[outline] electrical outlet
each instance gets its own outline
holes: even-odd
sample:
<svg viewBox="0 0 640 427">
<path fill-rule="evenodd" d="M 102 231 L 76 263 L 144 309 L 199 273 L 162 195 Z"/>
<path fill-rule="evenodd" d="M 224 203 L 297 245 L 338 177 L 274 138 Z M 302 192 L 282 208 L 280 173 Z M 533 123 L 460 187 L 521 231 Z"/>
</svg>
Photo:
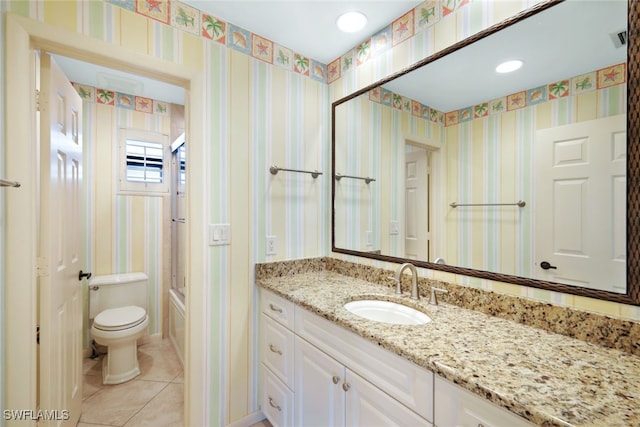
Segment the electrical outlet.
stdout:
<svg viewBox="0 0 640 427">
<path fill-rule="evenodd" d="M 275 255 L 277 254 L 276 241 L 276 236 L 272 235 L 266 237 L 266 255 Z"/>
<path fill-rule="evenodd" d="M 366 245 L 370 248 L 373 244 L 373 240 L 372 231 L 371 232 L 370 230 L 365 232 L 366 241 Z"/>
</svg>

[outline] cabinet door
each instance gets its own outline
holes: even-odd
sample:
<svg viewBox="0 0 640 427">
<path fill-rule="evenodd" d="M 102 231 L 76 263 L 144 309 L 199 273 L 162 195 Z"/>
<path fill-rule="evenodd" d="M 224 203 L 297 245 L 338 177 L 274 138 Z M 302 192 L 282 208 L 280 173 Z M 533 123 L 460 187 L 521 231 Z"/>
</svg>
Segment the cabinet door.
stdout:
<svg viewBox="0 0 640 427">
<path fill-rule="evenodd" d="M 436 375 L 434 392 L 435 396 L 435 424 L 439 427 L 475 427 L 481 425 L 485 427 L 529 427 L 534 425 L 526 420 L 480 397 Z"/>
<path fill-rule="evenodd" d="M 358 375 L 347 369 L 346 374 L 346 426 L 374 427 L 409 426 L 432 426 L 432 424 L 373 385 Z"/>
<path fill-rule="evenodd" d="M 337 427 L 344 426 L 345 402 L 345 394 L 342 388 L 345 368 L 337 361 L 311 345 L 303 339 L 295 337 L 295 368 L 294 372 L 295 384 L 295 425 L 307 427 Z"/>
</svg>

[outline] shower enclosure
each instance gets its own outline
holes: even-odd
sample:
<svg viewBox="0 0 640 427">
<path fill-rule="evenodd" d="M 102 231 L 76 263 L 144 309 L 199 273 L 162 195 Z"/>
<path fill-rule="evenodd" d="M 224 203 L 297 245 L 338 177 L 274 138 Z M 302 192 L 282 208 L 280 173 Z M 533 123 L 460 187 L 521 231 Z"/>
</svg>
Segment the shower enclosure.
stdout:
<svg viewBox="0 0 640 427">
<path fill-rule="evenodd" d="M 172 186 L 171 191 L 172 229 L 172 270 L 172 284 L 169 294 L 169 337 L 181 362 L 183 363 L 185 340 L 185 288 L 186 284 L 185 273 L 185 243 L 186 234 L 185 205 L 186 175 L 186 153 L 185 134 L 183 133 L 171 144 L 172 158 Z"/>
</svg>

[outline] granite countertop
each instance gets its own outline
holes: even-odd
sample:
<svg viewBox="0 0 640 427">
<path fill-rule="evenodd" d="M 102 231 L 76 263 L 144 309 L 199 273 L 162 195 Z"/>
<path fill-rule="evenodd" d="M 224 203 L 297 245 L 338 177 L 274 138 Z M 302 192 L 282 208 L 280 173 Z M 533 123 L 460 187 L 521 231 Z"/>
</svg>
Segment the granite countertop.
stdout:
<svg viewBox="0 0 640 427">
<path fill-rule="evenodd" d="M 621 427 L 640 426 L 640 357 L 532 327 L 443 303 L 436 307 L 429 305 L 426 298 L 414 302 L 406 293 L 398 297 L 390 287 L 328 271 L 315 271 L 280 277 L 257 278 L 259 285 L 431 371 L 539 425 L 552 426 L 574 426 Z M 425 325 L 411 326 L 386 324 L 367 320 L 350 313 L 343 307 L 344 303 L 367 296 L 404 303 L 427 313 L 433 320 Z"/>
</svg>

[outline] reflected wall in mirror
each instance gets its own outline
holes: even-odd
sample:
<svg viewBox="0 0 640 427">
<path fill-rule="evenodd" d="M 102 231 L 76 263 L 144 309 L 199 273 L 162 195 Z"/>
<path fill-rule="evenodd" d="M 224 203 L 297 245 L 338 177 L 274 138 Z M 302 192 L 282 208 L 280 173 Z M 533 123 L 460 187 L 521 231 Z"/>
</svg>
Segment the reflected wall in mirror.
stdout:
<svg viewBox="0 0 640 427">
<path fill-rule="evenodd" d="M 631 102 L 637 73 L 632 18 L 629 25 L 629 44 L 625 44 L 627 31 L 627 1 L 566 1 L 551 5 L 539 5 L 519 16 L 467 39 L 409 69 L 333 103 L 333 174 L 356 177 L 333 179 L 334 212 L 333 251 L 399 262 L 409 259 L 428 268 L 634 304 L 638 304 L 637 255 L 633 221 L 627 234 L 627 215 L 638 210 L 631 202 L 638 189 L 633 179 L 637 171 L 636 159 L 627 155 L 638 151 L 632 138 L 637 132 L 636 105 Z M 521 59 L 525 65 L 507 76 L 494 73 L 495 65 L 507 59 Z M 577 28 L 566 28 L 575 16 L 581 17 Z M 627 130 L 627 104 L 631 119 Z"/>
</svg>

